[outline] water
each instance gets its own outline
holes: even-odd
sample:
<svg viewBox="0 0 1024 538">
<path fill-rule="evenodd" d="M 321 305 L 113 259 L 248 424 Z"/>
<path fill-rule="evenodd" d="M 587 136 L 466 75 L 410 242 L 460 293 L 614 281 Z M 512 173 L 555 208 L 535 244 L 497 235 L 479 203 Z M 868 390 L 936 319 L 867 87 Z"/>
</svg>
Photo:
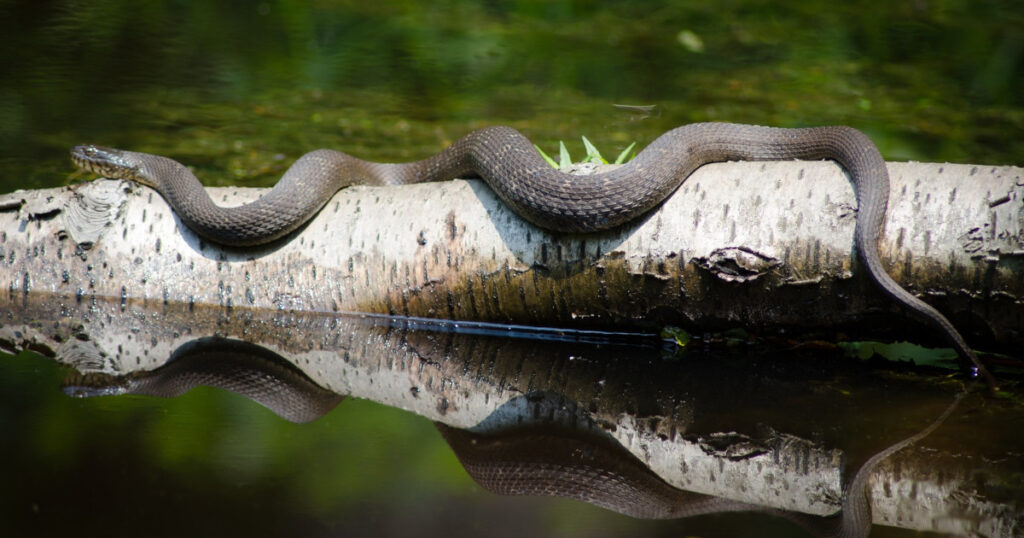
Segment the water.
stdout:
<svg viewBox="0 0 1024 538">
<path fill-rule="evenodd" d="M 788 126 L 846 123 L 868 132 L 888 159 L 1020 165 L 1024 149 L 1024 8 L 1012 2 L 829 3 L 825 2 L 472 2 L 272 2 L 248 3 L 165 1 L 128 6 L 119 1 L 0 3 L 0 191 L 63 185 L 83 178 L 66 160 L 69 146 L 86 142 L 164 154 L 186 163 L 208 184 L 272 185 L 294 158 L 319 146 L 340 149 L 370 160 L 403 161 L 430 155 L 471 129 L 500 122 L 520 129 L 551 155 L 563 139 L 575 157 L 582 153 L 581 134 L 611 157 L 635 141 L 641 147 L 668 128 L 695 121 L 731 121 Z M 295 426 L 243 397 L 205 388 L 168 401 L 135 396 L 75 400 L 58 391 L 65 369 L 28 352 L 0 359 L 0 451 L 7 468 L 0 494 L 0 527 L 10 535 L 246 534 L 257 535 L 615 535 L 788 536 L 803 532 L 792 523 L 760 514 L 706 516 L 664 523 L 636 521 L 572 500 L 496 497 L 475 486 L 426 417 L 352 397 L 318 421 Z M 635 398 L 634 413 L 652 415 L 668 402 L 699 403 L 688 430 L 696 435 L 731 430 L 755 436 L 766 426 L 845 451 L 853 468 L 875 451 L 927 424 L 960 388 L 948 371 L 856 363 L 824 352 L 764 357 L 746 348 L 690 354 L 685 361 L 645 351 L 604 362 L 588 361 L 582 347 L 538 362 L 551 372 L 583 372 L 601 386 L 646 387 L 659 398 Z M 924 443 L 931 450 L 961 451 L 989 459 L 1020 453 L 1020 411 L 1018 395 L 1007 401 L 974 400 Z M 992 500 L 1021 502 L 1019 479 L 980 474 Z M 876 536 L 906 536 L 909 532 L 879 526 Z M 467 347 L 494 346 L 488 333 Z"/>
<path fill-rule="evenodd" d="M 765 536 L 820 535 L 803 529 L 827 528 L 837 521 L 806 514 L 833 514 L 841 509 L 842 488 L 874 454 L 926 428 L 966 389 L 963 378 L 938 369 L 851 360 L 838 351 L 774 352 L 758 346 L 705 342 L 685 350 L 646 339 L 546 331 L 457 329 L 450 324 L 372 316 L 253 311 L 241 315 L 199 307 L 183 318 L 185 305 L 122 309 L 117 300 L 66 304 L 60 309 L 31 297 L 6 313 L 0 343 L 31 341 L 35 352 L 54 356 L 63 366 L 29 352 L 0 360 L 0 419 L 6 440 L 0 451 L 10 470 L 0 501 L 9 535 L 136 534 L 140 525 L 158 525 L 155 534 L 179 535 L 192 529 L 261 535 L 395 535 L 413 531 L 431 536 L 492 535 L 744 535 L 753 529 Z M 931 436 L 872 467 L 875 512 L 889 523 L 875 529 L 875 536 L 910 536 L 908 528 L 1009 537 L 1022 525 L 1020 474 L 1019 397 L 990 399 L 977 386 Z M 660 522 L 633 519 L 574 500 L 496 496 L 473 482 L 430 421 L 446 432 L 472 427 L 476 435 L 535 435 L 522 444 L 532 453 L 586 440 L 595 446 L 574 455 L 611 450 L 634 465 L 689 490 L 751 504 L 746 513 L 721 513 Z M 537 455 L 512 453 L 513 461 L 537 462 Z M 772 507 L 788 509 L 785 517 L 757 512 Z M 292 413 L 302 403 L 313 412 Z M 242 396 L 204 386 L 227 387 Z"/>
</svg>

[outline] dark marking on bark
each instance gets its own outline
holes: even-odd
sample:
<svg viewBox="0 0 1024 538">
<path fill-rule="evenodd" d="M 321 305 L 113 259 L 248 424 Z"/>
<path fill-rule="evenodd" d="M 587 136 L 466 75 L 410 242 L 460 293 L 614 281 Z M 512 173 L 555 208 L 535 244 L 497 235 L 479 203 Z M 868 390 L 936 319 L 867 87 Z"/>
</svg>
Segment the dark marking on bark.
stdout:
<svg viewBox="0 0 1024 538">
<path fill-rule="evenodd" d="M 466 296 L 468 296 L 469 302 L 471 319 L 479 319 L 480 313 L 478 310 L 476 303 L 476 294 L 474 287 L 475 279 L 471 277 L 467 277 L 467 291 Z"/>
<path fill-rule="evenodd" d="M 499 296 L 498 292 L 497 285 L 493 280 L 490 280 L 489 283 L 491 287 L 490 296 L 490 302 L 493 309 L 493 314 L 501 314 L 502 310 Z"/>
<path fill-rule="evenodd" d="M 0 212 L 8 212 L 15 211 L 19 209 L 25 204 L 25 200 L 20 198 L 9 198 L 5 200 L 0 200 Z"/>
<path fill-rule="evenodd" d="M 29 220 L 34 221 L 44 221 L 49 220 L 54 218 L 61 213 L 61 208 L 47 208 L 43 210 L 37 212 L 31 213 L 28 216 Z"/>
<path fill-rule="evenodd" d="M 456 219 L 454 211 L 450 211 L 446 217 L 445 222 L 447 227 L 448 233 L 448 238 L 450 242 L 454 242 L 456 240 L 458 231 L 457 226 Z"/>
<path fill-rule="evenodd" d="M 1011 201 L 1011 198 L 1009 194 L 1007 194 L 997 199 L 989 202 L 988 207 L 993 208 L 1003 204 Z"/>
</svg>

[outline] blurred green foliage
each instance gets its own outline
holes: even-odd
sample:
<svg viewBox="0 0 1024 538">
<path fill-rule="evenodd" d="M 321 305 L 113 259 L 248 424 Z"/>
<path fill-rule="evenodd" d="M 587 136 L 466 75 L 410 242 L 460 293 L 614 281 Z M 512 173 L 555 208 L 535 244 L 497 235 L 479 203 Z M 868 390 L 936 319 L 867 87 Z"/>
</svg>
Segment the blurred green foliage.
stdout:
<svg viewBox="0 0 1024 538">
<path fill-rule="evenodd" d="M 404 160 L 428 155 L 468 130 L 485 124 L 512 123 L 550 152 L 563 140 L 594 134 L 595 145 L 617 152 L 636 139 L 642 145 L 669 128 L 692 121 L 717 120 L 790 126 L 843 123 L 868 131 L 888 158 L 1019 164 L 1024 147 L 1024 4 L 999 0 L 950 0 L 903 2 L 742 1 L 704 2 L 491 1 L 381 2 L 283 0 L 260 2 L 157 0 L 142 3 L 119 0 L 0 1 L 0 53 L 0 189 L 57 185 L 68 177 L 67 146 L 86 141 L 168 154 L 197 167 L 207 183 L 270 184 L 296 156 L 318 147 L 335 147 L 373 159 Z M 658 105 L 661 115 L 642 117 L 611 108 L 611 104 Z"/>
</svg>

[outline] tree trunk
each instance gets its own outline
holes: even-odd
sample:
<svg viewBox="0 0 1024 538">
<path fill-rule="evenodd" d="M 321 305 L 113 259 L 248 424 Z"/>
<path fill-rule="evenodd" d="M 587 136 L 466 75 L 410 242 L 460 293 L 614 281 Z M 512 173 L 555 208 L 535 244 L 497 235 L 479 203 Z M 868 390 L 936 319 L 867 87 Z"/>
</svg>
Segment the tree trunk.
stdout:
<svg viewBox="0 0 1024 538">
<path fill-rule="evenodd" d="M 24 294 L 52 294 L 57 300 L 111 298 L 129 303 L 215 305 L 228 309 L 265 308 L 323 312 L 352 311 L 555 326 L 637 328 L 677 325 L 700 331 L 741 326 L 758 330 L 832 330 L 876 334 L 880 326 L 904 333 L 912 326 L 854 262 L 852 245 L 856 203 L 848 179 L 834 162 L 728 162 L 701 167 L 659 208 L 638 221 L 609 232 L 586 235 L 549 233 L 520 220 L 480 181 L 458 181 L 391 187 L 358 187 L 341 190 L 310 223 L 294 235 L 259 249 L 229 249 L 205 241 L 186 228 L 154 190 L 119 181 L 99 181 L 62 188 L 0 195 L 0 283 L 9 289 L 0 305 Z M 1024 345 L 1024 172 L 1021 168 L 892 162 L 890 210 L 880 248 L 884 264 L 897 281 L 943 311 L 975 346 L 1010 349 Z M 226 205 L 243 203 L 265 192 L 259 189 L 210 188 L 216 202 Z"/>
</svg>

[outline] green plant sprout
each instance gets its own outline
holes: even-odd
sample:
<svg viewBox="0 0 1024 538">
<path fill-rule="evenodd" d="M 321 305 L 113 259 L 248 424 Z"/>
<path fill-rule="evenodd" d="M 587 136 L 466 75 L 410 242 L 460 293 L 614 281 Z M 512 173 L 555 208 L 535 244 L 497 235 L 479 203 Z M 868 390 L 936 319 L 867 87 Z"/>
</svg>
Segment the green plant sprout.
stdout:
<svg viewBox="0 0 1024 538">
<path fill-rule="evenodd" d="M 601 155 L 599 151 L 585 136 L 581 136 L 586 152 L 586 156 L 579 162 L 584 163 L 611 164 L 619 165 L 634 157 L 636 153 L 632 151 L 636 147 L 636 142 L 632 143 L 623 150 L 612 163 L 610 163 Z M 539 146 L 533 145 L 543 159 L 554 168 L 565 172 L 573 163 L 569 153 L 564 143 L 565 142 L 559 141 L 559 161 L 557 162 L 543 151 Z"/>
</svg>

